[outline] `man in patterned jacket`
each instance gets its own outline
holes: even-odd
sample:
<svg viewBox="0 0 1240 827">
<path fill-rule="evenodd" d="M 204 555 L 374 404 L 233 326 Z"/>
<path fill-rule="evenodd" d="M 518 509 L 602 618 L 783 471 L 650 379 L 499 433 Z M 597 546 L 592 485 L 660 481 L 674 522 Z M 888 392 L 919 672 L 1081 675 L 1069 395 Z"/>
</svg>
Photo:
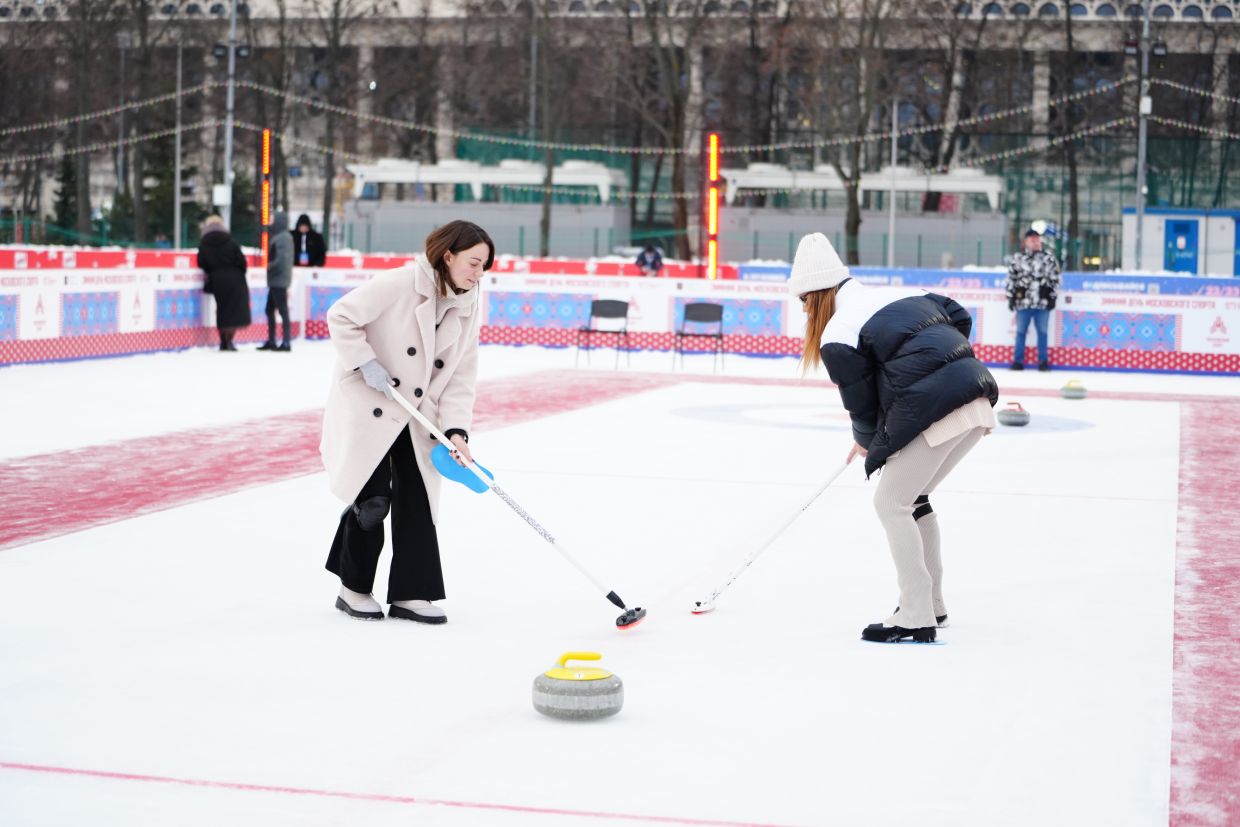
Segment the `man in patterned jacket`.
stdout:
<svg viewBox="0 0 1240 827">
<path fill-rule="evenodd" d="M 1037 336 L 1039 371 L 1049 370 L 1048 353 L 1048 323 L 1050 311 L 1055 307 L 1060 279 L 1059 265 L 1053 255 L 1042 249 L 1042 240 L 1039 233 L 1031 229 L 1025 235 L 1023 249 L 1012 256 L 1009 264 L 1006 291 L 1009 309 L 1016 311 L 1017 325 L 1014 360 L 1011 370 L 1023 370 L 1026 335 L 1032 320 Z"/>
</svg>

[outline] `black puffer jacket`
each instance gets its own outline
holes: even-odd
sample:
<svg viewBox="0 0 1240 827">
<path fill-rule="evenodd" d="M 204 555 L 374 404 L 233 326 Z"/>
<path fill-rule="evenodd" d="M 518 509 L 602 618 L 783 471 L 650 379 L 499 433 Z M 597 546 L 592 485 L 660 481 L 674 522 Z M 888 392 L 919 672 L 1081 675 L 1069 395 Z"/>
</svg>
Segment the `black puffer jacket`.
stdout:
<svg viewBox="0 0 1240 827">
<path fill-rule="evenodd" d="M 851 414 L 854 439 L 869 451 L 865 464 L 867 477 L 882 467 L 892 454 L 902 449 L 932 424 L 963 405 L 980 398 L 987 398 L 992 406 L 998 401 L 998 386 L 988 369 L 974 356 L 968 338 L 973 323 L 968 312 L 951 298 L 912 289 L 866 287 L 850 279 L 838 289 L 835 314 L 823 334 L 821 353 L 832 381 L 839 386 L 844 406 Z"/>
</svg>

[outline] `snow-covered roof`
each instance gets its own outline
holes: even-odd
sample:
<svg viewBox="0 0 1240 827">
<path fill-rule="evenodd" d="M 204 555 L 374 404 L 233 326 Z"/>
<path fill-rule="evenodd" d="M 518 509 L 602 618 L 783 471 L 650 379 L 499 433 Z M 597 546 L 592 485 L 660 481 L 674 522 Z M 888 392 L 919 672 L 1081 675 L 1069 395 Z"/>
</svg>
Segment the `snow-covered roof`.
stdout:
<svg viewBox="0 0 1240 827">
<path fill-rule="evenodd" d="M 898 192 L 931 192 L 984 194 L 992 210 L 997 210 L 1003 187 L 1003 179 L 972 169 L 956 169 L 944 174 L 932 174 L 901 166 L 885 167 L 876 172 L 862 174 L 860 185 L 861 191 L 890 191 L 893 187 Z M 726 197 L 728 205 L 733 203 L 739 191 L 744 189 L 845 190 L 844 182 L 832 166 L 825 164 L 816 165 L 812 170 L 792 170 L 782 165 L 766 163 L 754 163 L 743 169 L 722 169 L 719 174 L 727 183 Z"/>
<path fill-rule="evenodd" d="M 360 198 L 367 183 L 440 184 L 460 184 L 470 186 L 475 199 L 482 200 L 484 187 L 488 185 L 543 186 L 545 170 L 542 164 L 521 160 L 504 160 L 497 166 L 485 166 L 473 161 L 450 159 L 431 164 L 395 159 L 382 159 L 374 164 L 351 164 L 346 167 L 354 177 L 354 198 Z M 552 186 L 584 186 L 597 188 L 600 198 L 605 202 L 610 200 L 612 189 L 625 186 L 625 174 L 595 162 L 569 160 L 553 169 Z"/>
</svg>

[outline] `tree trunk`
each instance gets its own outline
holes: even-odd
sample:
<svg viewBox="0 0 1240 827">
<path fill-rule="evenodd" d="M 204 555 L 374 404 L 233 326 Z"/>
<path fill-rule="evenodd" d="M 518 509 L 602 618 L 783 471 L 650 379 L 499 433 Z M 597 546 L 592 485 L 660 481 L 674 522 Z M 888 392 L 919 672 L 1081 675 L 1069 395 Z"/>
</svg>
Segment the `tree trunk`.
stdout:
<svg viewBox="0 0 1240 827">
<path fill-rule="evenodd" d="M 335 168 L 334 163 L 335 135 L 335 114 L 329 109 L 326 113 L 326 144 L 328 148 L 325 157 L 325 175 L 323 205 L 323 215 L 321 231 L 331 246 L 331 223 Z"/>
<path fill-rule="evenodd" d="M 1066 269 L 1073 270 L 1078 268 L 1077 253 L 1080 249 L 1079 238 L 1079 192 L 1078 167 L 1075 148 L 1071 142 L 1067 142 L 1065 146 L 1067 155 L 1069 200 L 1069 217 L 1067 231 L 1067 248 L 1065 252 Z"/>
<path fill-rule="evenodd" d="M 859 199 L 859 188 L 855 182 L 846 188 L 847 202 L 847 209 L 845 227 L 845 263 L 851 266 L 860 264 L 859 247 L 859 231 L 862 221 Z"/>
<path fill-rule="evenodd" d="M 655 165 L 653 171 L 651 183 L 651 188 L 647 199 L 645 223 L 648 229 L 654 224 L 658 187 L 661 180 L 663 163 L 666 155 L 662 153 L 655 156 Z"/>
<path fill-rule="evenodd" d="M 687 261 L 692 259 L 693 253 L 689 235 L 689 207 L 687 199 L 678 196 L 686 191 L 687 167 L 685 153 L 675 153 L 673 157 L 671 180 L 671 188 L 676 195 L 673 199 L 673 228 L 676 234 L 676 242 L 677 258 Z"/>
<path fill-rule="evenodd" d="M 544 151 L 544 171 L 542 201 L 539 228 L 539 255 L 545 258 L 550 256 L 550 238 L 552 214 L 553 184 L 553 172 L 555 164 L 555 151 L 547 147 Z M 544 124 L 549 119 L 544 116 Z M 544 126 L 544 135 L 547 130 Z"/>
<path fill-rule="evenodd" d="M 862 223 L 860 200 L 861 156 L 862 148 L 860 143 L 854 143 L 847 150 L 850 157 L 849 173 L 846 184 L 847 209 L 845 227 L 845 263 L 851 265 L 860 265 L 859 244 L 859 230 Z"/>
<path fill-rule="evenodd" d="M 76 229 L 80 243 L 85 243 L 91 231 L 90 180 L 90 157 L 88 153 L 80 152 L 76 157 Z M 86 84 L 86 62 L 89 56 L 79 55 L 77 71 L 77 111 L 80 116 L 87 111 L 86 102 L 87 93 Z M 86 145 L 86 121 L 79 121 L 76 125 L 76 146 L 79 150 Z"/>
</svg>

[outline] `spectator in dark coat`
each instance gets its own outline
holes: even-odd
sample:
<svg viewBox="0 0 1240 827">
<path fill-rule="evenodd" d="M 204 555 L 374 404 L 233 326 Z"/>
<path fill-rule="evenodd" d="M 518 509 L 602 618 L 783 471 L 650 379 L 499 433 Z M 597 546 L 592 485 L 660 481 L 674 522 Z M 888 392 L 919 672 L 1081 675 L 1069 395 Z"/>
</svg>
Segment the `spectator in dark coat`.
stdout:
<svg viewBox="0 0 1240 827">
<path fill-rule="evenodd" d="M 308 215 L 303 214 L 298 217 L 292 236 L 294 248 L 294 266 L 307 266 L 320 267 L 325 265 L 326 251 L 326 245 L 323 236 L 315 230 Z"/>
<path fill-rule="evenodd" d="M 287 352 L 291 350 L 288 293 L 292 280 L 293 258 L 293 241 L 288 229 L 288 215 L 283 212 L 276 212 L 273 216 L 270 231 L 267 274 L 268 296 L 265 309 L 268 327 L 268 339 L 258 350 Z M 275 319 L 277 311 L 281 317 L 283 338 L 282 344 L 277 345 L 275 340 L 276 330 Z"/>
<path fill-rule="evenodd" d="M 651 245 L 647 245 L 643 251 L 637 258 L 635 263 L 641 270 L 643 275 L 649 277 L 658 277 L 663 266 L 663 262 L 660 254 L 656 248 Z"/>
<path fill-rule="evenodd" d="M 233 341 L 236 330 L 251 325 L 250 298 L 246 279 L 247 263 L 242 250 L 228 232 L 221 216 L 213 215 L 205 221 L 197 255 L 197 266 L 205 272 L 204 292 L 213 294 L 216 302 L 216 319 L 221 351 L 237 351 Z"/>
</svg>

